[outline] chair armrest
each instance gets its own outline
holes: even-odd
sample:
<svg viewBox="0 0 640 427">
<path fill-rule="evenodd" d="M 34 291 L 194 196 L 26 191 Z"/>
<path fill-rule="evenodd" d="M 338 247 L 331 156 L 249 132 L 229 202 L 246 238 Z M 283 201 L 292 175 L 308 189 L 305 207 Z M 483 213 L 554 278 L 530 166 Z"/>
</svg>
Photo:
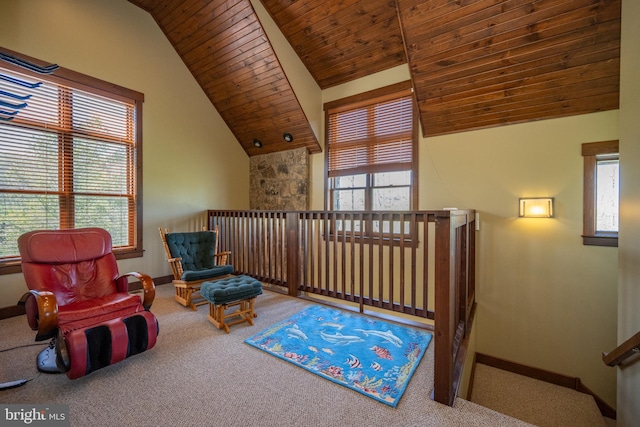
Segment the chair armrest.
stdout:
<svg viewBox="0 0 640 427">
<path fill-rule="evenodd" d="M 58 307 L 56 298 L 53 292 L 32 290 L 23 295 L 20 302 L 24 304 L 27 317 L 28 323 L 32 330 L 38 331 L 35 340 L 39 341 L 54 337 L 58 326 Z"/>
<path fill-rule="evenodd" d="M 128 281 L 126 278 L 129 276 L 137 278 L 141 282 L 143 289 L 143 300 L 142 304 L 145 310 L 149 310 L 154 300 L 155 296 L 155 285 L 152 278 L 148 275 L 143 273 L 135 272 L 129 272 L 120 276 L 117 280 L 119 291 L 124 292 L 128 292 Z M 122 286 L 124 289 L 119 288 Z"/>
<path fill-rule="evenodd" d="M 224 252 L 219 252 L 214 255 L 216 260 L 215 264 L 218 265 L 227 265 L 228 259 L 228 258 L 231 254 L 231 252 L 229 251 L 222 251 Z"/>
<path fill-rule="evenodd" d="M 173 258 L 169 258 L 168 261 L 170 265 L 175 280 L 180 280 L 182 275 L 184 272 L 182 265 L 182 258 L 180 257 L 175 257 Z"/>
</svg>

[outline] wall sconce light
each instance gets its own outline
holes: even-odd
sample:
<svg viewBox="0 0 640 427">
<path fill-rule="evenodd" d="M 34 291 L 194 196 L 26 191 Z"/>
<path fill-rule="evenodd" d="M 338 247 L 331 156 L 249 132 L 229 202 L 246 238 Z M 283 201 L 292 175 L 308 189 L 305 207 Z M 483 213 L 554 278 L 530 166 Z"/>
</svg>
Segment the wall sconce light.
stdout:
<svg viewBox="0 0 640 427">
<path fill-rule="evenodd" d="M 257 139 L 254 139 L 253 141 L 253 145 L 258 148 L 261 148 L 263 145 L 261 141 Z"/>
<path fill-rule="evenodd" d="M 546 198 L 519 198 L 519 217 L 530 218 L 549 218 L 554 217 L 554 198 L 544 197 Z"/>
<path fill-rule="evenodd" d="M 283 135 L 283 137 L 284 141 L 288 142 L 292 142 L 293 140 L 294 139 L 292 134 L 288 132 L 285 132 Z"/>
</svg>

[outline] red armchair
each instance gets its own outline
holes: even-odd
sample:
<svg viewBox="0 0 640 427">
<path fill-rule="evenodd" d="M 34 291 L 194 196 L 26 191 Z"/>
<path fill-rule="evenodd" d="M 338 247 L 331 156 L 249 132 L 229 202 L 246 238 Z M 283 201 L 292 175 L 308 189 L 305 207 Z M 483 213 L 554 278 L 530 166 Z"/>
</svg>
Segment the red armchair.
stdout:
<svg viewBox="0 0 640 427">
<path fill-rule="evenodd" d="M 157 318 L 149 310 L 155 296 L 155 286 L 150 276 L 134 272 L 120 276 L 112 247 L 111 235 L 101 228 L 84 228 L 86 229 L 32 231 L 21 236 L 17 241 L 22 261 L 22 269 L 29 292 L 23 298 L 30 328 L 37 331 L 36 341 L 52 338 L 51 344 L 38 355 L 38 369 L 44 372 L 65 372 L 70 379 L 75 379 L 149 349 L 155 345 L 158 332 Z M 141 282 L 143 287 L 143 296 L 128 293 L 128 276 L 132 276 Z"/>
</svg>

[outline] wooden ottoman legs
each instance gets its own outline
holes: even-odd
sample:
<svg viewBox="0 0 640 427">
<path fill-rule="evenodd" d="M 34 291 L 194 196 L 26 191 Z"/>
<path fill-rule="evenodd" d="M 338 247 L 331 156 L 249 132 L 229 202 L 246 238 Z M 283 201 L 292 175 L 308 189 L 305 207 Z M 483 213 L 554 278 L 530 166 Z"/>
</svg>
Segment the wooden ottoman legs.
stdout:
<svg viewBox="0 0 640 427">
<path fill-rule="evenodd" d="M 236 324 L 247 322 L 252 326 L 254 325 L 253 318 L 257 318 L 257 314 L 254 311 L 254 303 L 255 297 L 225 304 L 217 304 L 209 303 L 210 309 L 210 313 L 208 317 L 209 321 L 215 325 L 219 329 L 224 329 L 228 334 L 230 331 L 229 327 Z M 239 308 L 231 313 L 225 314 L 225 310 L 235 306 L 239 306 Z M 238 316 L 240 318 L 230 322 L 226 322 L 225 319 Z"/>
</svg>

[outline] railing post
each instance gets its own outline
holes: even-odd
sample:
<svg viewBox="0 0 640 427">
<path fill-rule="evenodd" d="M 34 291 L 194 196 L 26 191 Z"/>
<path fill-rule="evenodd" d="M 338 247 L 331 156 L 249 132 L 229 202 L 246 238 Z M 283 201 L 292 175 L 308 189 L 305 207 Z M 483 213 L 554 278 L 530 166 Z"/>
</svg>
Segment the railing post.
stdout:
<svg viewBox="0 0 640 427">
<path fill-rule="evenodd" d="M 468 245 L 467 269 L 468 273 L 467 288 L 467 296 L 465 316 L 465 336 L 467 336 L 470 331 L 470 315 L 475 302 L 475 268 L 476 234 L 475 211 L 471 212 L 472 217 L 468 219 L 467 227 Z"/>
<path fill-rule="evenodd" d="M 456 282 L 458 302 L 458 314 L 456 320 L 458 322 L 462 322 L 464 326 L 464 336 L 466 336 L 468 324 L 467 322 L 469 289 L 469 240 L 470 232 L 468 215 L 464 215 L 465 220 L 463 225 L 458 226 L 455 232 L 457 237 L 456 244 L 457 244 L 456 255 Z"/>
<path fill-rule="evenodd" d="M 299 217 L 298 212 L 287 212 L 285 222 L 286 220 L 286 250 L 287 276 L 288 294 L 291 296 L 298 296 L 299 272 L 299 229 L 298 225 L 299 221 Z"/>
<path fill-rule="evenodd" d="M 454 278 L 455 280 L 455 234 L 452 229 L 452 223 L 449 212 L 437 212 L 435 218 L 435 293 L 435 321 L 434 330 L 435 334 L 434 387 L 434 400 L 449 406 L 453 405 L 453 388 L 454 360 L 452 352 L 455 329 L 455 310 L 454 306 L 456 303 Z"/>
</svg>

